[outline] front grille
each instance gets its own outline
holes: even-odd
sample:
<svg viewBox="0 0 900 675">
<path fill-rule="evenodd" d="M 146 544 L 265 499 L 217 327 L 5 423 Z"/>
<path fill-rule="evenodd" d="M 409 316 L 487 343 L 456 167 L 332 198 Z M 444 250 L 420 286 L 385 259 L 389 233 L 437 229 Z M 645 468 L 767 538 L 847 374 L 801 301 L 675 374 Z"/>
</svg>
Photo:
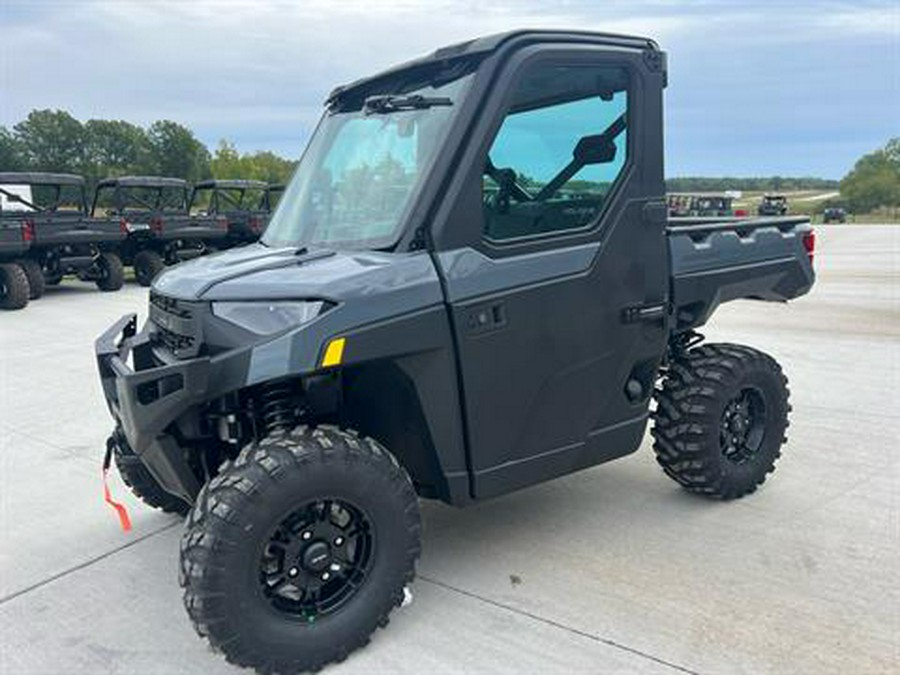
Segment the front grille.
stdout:
<svg viewBox="0 0 900 675">
<path fill-rule="evenodd" d="M 192 350 L 196 342 L 195 338 L 191 336 L 179 334 L 156 324 L 156 341 L 177 355 L 181 356 L 183 351 Z"/>
<path fill-rule="evenodd" d="M 153 343 L 170 351 L 178 358 L 192 358 L 198 356 L 202 345 L 200 322 L 200 315 L 195 304 L 151 292 L 150 297 L 150 321 L 152 325 L 151 336 Z"/>
<path fill-rule="evenodd" d="M 193 315 L 191 309 L 182 302 L 177 299 L 162 295 L 151 291 L 150 296 L 150 301 L 151 305 L 155 306 L 167 314 L 172 314 L 184 319 L 191 319 Z"/>
</svg>

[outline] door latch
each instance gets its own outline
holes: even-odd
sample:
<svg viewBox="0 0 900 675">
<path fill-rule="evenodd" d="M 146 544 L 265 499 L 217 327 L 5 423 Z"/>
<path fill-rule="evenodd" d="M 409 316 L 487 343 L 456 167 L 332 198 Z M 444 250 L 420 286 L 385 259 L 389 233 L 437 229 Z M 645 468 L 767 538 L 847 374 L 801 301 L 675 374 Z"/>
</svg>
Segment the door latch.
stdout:
<svg viewBox="0 0 900 675">
<path fill-rule="evenodd" d="M 623 310 L 622 317 L 623 323 L 653 322 L 664 321 L 667 315 L 667 304 L 657 304 L 655 305 L 648 305 L 627 307 Z"/>
</svg>

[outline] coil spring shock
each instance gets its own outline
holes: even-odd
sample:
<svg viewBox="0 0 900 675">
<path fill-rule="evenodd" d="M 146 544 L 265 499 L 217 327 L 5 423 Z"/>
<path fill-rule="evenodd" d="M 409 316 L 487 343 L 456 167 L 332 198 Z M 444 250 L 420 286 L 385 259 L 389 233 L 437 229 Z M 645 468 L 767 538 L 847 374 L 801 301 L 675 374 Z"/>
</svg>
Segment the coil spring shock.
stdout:
<svg viewBox="0 0 900 675">
<path fill-rule="evenodd" d="M 261 390 L 262 418 L 267 435 L 273 431 L 289 429 L 295 424 L 295 410 L 292 400 L 292 388 L 289 382 L 280 382 L 263 385 Z"/>
</svg>

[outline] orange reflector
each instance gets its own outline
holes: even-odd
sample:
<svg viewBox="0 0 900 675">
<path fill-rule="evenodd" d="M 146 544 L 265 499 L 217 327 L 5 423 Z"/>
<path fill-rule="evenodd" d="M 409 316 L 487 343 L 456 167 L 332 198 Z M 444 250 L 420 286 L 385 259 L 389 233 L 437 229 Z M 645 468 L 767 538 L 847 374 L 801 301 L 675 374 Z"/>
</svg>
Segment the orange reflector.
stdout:
<svg viewBox="0 0 900 675">
<path fill-rule="evenodd" d="M 346 339 L 342 337 L 331 340 L 327 347 L 322 362 L 322 367 L 330 367 L 340 365 L 342 361 L 343 353 Z"/>
</svg>

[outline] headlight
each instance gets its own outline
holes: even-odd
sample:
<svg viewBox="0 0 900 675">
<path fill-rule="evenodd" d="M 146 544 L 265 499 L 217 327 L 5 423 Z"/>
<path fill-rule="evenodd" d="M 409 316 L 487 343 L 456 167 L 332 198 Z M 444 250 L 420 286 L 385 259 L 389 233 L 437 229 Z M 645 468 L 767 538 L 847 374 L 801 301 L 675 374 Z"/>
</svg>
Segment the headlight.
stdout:
<svg viewBox="0 0 900 675">
<path fill-rule="evenodd" d="M 269 335 L 308 322 L 320 314 L 326 303 L 319 301 L 308 302 L 296 301 L 250 302 L 225 301 L 212 303 L 212 314 L 228 322 L 259 335 Z"/>
</svg>

